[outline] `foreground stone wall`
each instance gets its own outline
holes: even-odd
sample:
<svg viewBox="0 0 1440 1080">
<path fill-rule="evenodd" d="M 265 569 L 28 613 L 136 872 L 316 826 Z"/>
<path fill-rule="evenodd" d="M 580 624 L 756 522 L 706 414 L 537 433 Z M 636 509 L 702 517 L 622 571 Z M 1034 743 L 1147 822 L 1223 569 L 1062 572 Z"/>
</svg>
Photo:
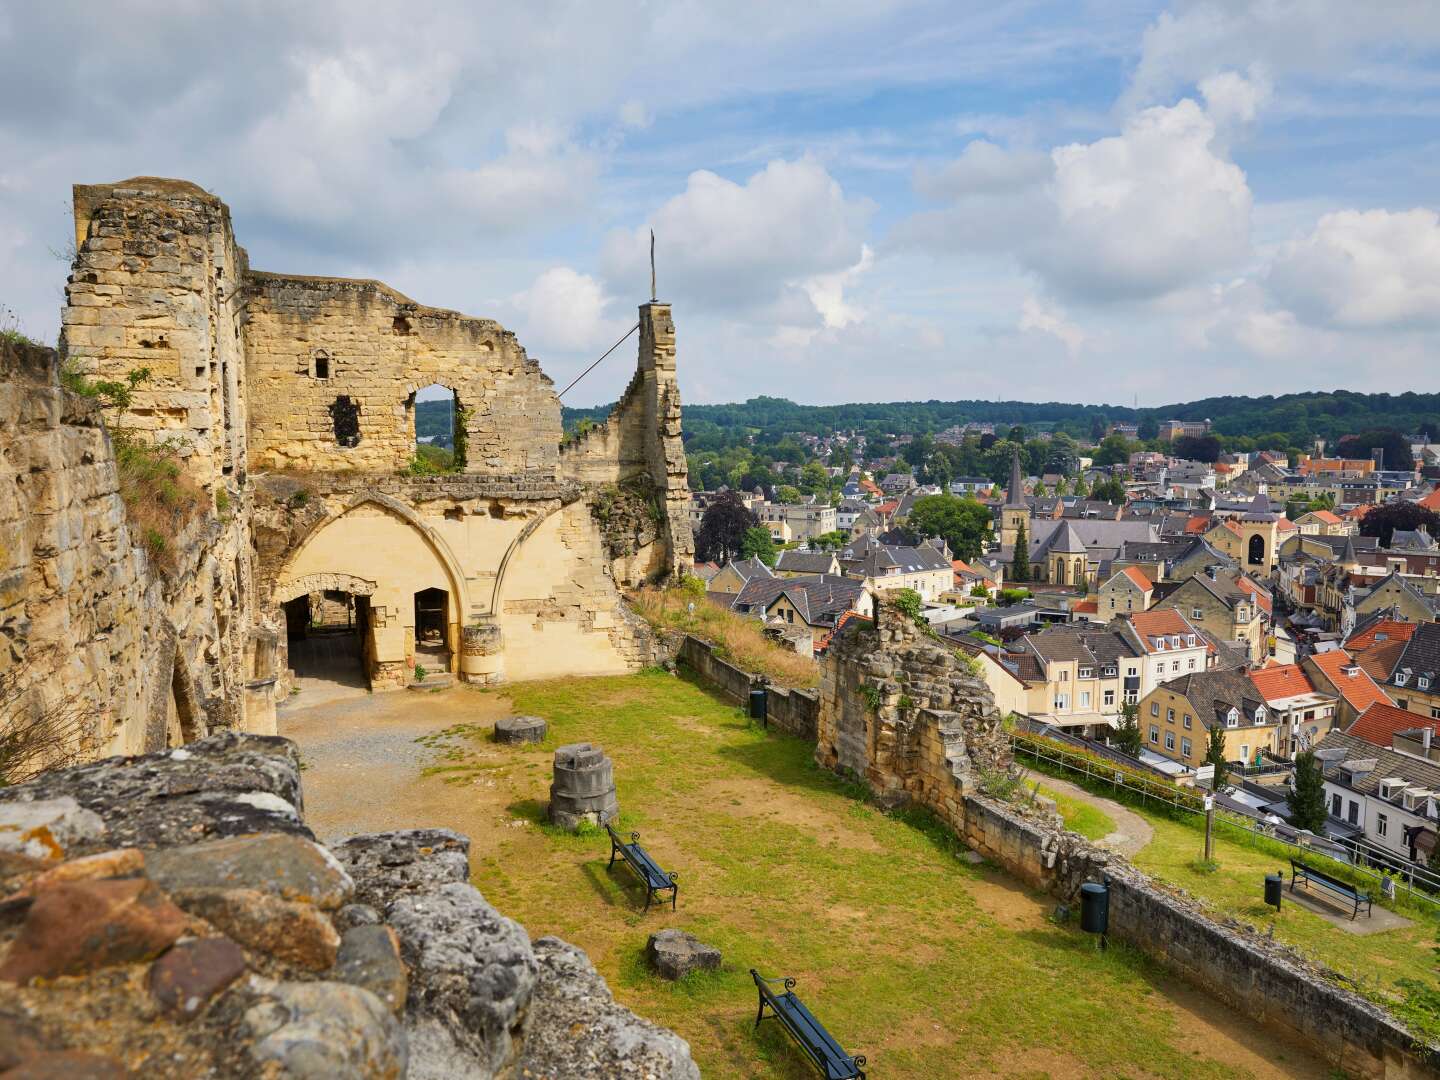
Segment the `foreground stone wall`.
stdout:
<svg viewBox="0 0 1440 1080">
<path fill-rule="evenodd" d="M 58 1076 L 447 1078 L 524 1076 L 693 1080 L 699 1076 L 684 1040 L 619 1006 L 582 951 L 552 937 L 532 942 L 522 926 L 502 916 L 469 881 L 468 840 L 444 829 L 356 836 L 327 851 L 304 825 L 298 754 L 287 740 L 228 734 L 165 753 L 101 762 L 0 792 L 0 1072 L 18 1066 L 28 1075 Z"/>
<path fill-rule="evenodd" d="M 70 709 L 81 721 L 73 749 L 83 757 L 136 752 L 172 745 L 219 730 L 274 730 L 272 636 L 252 623 L 252 565 L 243 527 L 245 508 L 232 504 L 228 518 L 208 506 L 182 533 L 163 538 L 175 558 L 164 574 L 149 561 L 127 516 L 111 441 L 94 400 L 61 389 L 57 356 L 49 350 L 0 342 L 0 492 L 0 676 L 7 680 L 7 709 Z"/>
</svg>

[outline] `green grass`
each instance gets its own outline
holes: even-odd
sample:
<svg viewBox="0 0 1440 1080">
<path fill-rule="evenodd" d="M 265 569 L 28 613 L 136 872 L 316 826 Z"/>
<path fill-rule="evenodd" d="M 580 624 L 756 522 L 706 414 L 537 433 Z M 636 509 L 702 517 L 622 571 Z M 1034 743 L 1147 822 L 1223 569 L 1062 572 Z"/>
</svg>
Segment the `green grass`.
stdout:
<svg viewBox="0 0 1440 1080">
<path fill-rule="evenodd" d="M 1091 840 L 1098 840 L 1114 832 L 1117 828 L 1115 820 L 1100 809 L 1071 796 L 1060 793 L 1042 785 L 1040 791 L 1041 795 L 1053 799 L 1067 828 Z"/>
<path fill-rule="evenodd" d="M 1263 880 L 1266 873 L 1283 872 L 1289 881 L 1288 858 L 1235 841 L 1220 832 L 1215 839 L 1213 872 L 1203 867 L 1203 827 L 1148 813 L 1155 837 L 1133 860 L 1139 868 L 1168 882 L 1183 887 L 1218 910 L 1262 928 L 1272 928 L 1275 937 L 1353 980 L 1356 988 L 1377 1001 L 1393 1004 L 1397 998 L 1396 981 L 1405 978 L 1434 979 L 1436 921 L 1413 911 L 1404 914 L 1415 921 L 1411 926 L 1364 936 L 1341 931 L 1320 916 L 1289 900 L 1288 890 L 1279 913 L 1263 904 Z"/>
<path fill-rule="evenodd" d="M 1439 988 L 1434 953 L 1440 920 L 1430 906 L 1401 896 L 1386 905 L 1413 922 L 1411 926 L 1364 936 L 1348 933 L 1293 902 L 1284 902 L 1278 915 L 1263 903 L 1263 880 L 1266 873 L 1283 872 L 1288 884 L 1291 847 L 1217 818 L 1213 866 L 1204 864 L 1203 817 L 1165 808 L 1154 802 L 1065 771 L 1065 778 L 1104 797 L 1114 797 L 1145 818 L 1155 830 L 1152 840 L 1132 860 L 1137 867 L 1166 882 L 1184 888 L 1220 914 L 1237 918 L 1265 930 L 1310 958 L 1335 970 L 1357 991 L 1392 1010 L 1404 1000 L 1403 980 L 1417 980 Z M 1326 869 L 1376 895 L 1375 881 L 1342 864 L 1311 856 Z M 1050 772 L 1055 767 L 1026 758 L 1026 764 L 1038 772 Z"/>
<path fill-rule="evenodd" d="M 810 744 L 757 728 L 737 709 L 682 678 L 651 672 L 631 677 L 520 684 L 509 690 L 515 712 L 545 716 L 551 728 L 540 746 L 502 747 L 486 742 L 483 730 L 461 727 L 425 740 L 436 755 L 434 781 L 464 781 L 494 808 L 492 834 L 478 836 L 471 854 L 475 883 L 502 911 L 524 923 L 531 935 L 556 934 L 585 948 L 622 1002 L 686 1037 L 705 1076 L 802 1078 L 814 1074 L 772 1022 L 753 1032 L 755 993 L 747 969 L 798 978 L 797 992 L 849 1051 L 868 1055 L 873 1075 L 894 1078 L 1000 1074 L 1189 1077 L 1245 1076 L 1235 1044 L 1195 1039 L 1196 1017 L 1166 996 L 1174 984 L 1144 958 L 1122 947 L 1099 953 L 1092 938 L 1048 918 L 1053 903 L 984 866 L 969 866 L 950 832 L 927 813 L 885 813 L 860 799 L 861 789 L 814 766 Z M 569 836 L 544 822 L 552 747 L 577 740 L 600 744 L 615 762 L 623 831 L 637 830 L 659 864 L 680 874 L 679 910 L 642 911 L 644 895 L 623 865 L 607 868 L 609 845 L 602 836 Z M 647 934 L 668 925 L 686 929 L 723 950 L 722 970 L 670 985 L 652 974 L 642 958 Z M 1245 1045 L 1275 1061 L 1295 1060 L 1295 1051 L 1262 1035 L 1245 1034 Z M 1244 1031 L 1246 1022 L 1217 1004 L 1204 1006 L 1222 1031 Z M 1103 814 L 1077 805 L 1070 812 L 1091 831 L 1114 829 Z"/>
</svg>

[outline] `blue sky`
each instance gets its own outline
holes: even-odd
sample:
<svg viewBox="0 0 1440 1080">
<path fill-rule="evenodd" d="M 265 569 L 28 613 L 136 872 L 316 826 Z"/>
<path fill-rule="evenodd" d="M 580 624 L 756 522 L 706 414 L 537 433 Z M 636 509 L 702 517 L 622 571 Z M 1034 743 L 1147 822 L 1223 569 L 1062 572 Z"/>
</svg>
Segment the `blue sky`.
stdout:
<svg viewBox="0 0 1440 1080">
<path fill-rule="evenodd" d="M 386 4 L 120 0 L 100 6 L 65 1 L 0 8 L 0 300 L 32 335 L 53 337 L 62 297 L 69 185 L 151 173 L 194 179 L 227 200 L 254 267 L 382 278 L 421 301 L 501 319 L 562 387 L 628 327 L 647 292 L 646 236 L 656 228 L 661 296 L 675 304 L 682 391 L 688 402 L 737 401 L 763 392 L 810 402 L 976 397 L 1162 403 L 1219 393 L 1280 393 L 1295 389 L 1440 390 L 1440 62 L 1440 10 L 1433 2 L 1301 0 L 1111 3 L 652 3 L 413 4 L 401 21 Z M 630 374 L 628 345 L 571 392 L 574 405 L 612 400 Z"/>
</svg>

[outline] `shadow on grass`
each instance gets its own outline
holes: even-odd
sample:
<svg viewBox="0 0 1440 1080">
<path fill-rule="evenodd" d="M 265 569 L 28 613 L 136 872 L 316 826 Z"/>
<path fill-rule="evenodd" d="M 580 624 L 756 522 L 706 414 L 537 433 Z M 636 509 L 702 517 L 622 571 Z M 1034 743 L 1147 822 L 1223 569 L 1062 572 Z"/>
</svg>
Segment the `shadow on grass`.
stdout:
<svg viewBox="0 0 1440 1080">
<path fill-rule="evenodd" d="M 582 864 L 582 874 L 598 898 L 609 907 L 616 907 L 616 893 L 625 898 L 626 891 L 598 860 Z"/>
<path fill-rule="evenodd" d="M 525 820 L 538 826 L 549 826 L 548 804 L 540 799 L 520 799 L 507 805 L 506 810 L 515 818 Z"/>
</svg>

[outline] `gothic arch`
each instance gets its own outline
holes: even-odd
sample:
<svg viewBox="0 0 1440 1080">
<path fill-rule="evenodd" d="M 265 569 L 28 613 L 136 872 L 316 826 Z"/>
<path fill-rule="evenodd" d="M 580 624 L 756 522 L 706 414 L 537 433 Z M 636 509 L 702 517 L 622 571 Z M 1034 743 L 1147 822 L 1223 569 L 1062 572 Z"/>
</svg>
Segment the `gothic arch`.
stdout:
<svg viewBox="0 0 1440 1080">
<path fill-rule="evenodd" d="M 289 580 L 287 574 L 317 537 L 323 534 L 327 528 L 361 506 L 371 503 L 397 517 L 414 529 L 433 552 L 443 567 L 462 622 L 470 609 L 466 578 L 453 552 L 442 536 L 429 527 L 416 512 L 399 500 L 379 492 L 358 493 L 338 511 L 328 515 L 309 530 L 287 555 L 272 590 L 271 603 L 279 604 L 300 594 L 292 591 L 282 597 L 283 592 L 293 589 L 300 578 Z M 377 583 L 357 576 L 355 581 L 368 583 L 369 589 L 361 595 L 373 595 Z M 308 577 L 327 576 L 323 574 L 304 575 Z M 345 589 L 356 593 L 360 590 Z M 336 575 L 351 577 L 342 573 Z"/>
<path fill-rule="evenodd" d="M 345 592 L 355 595 L 373 595 L 376 589 L 375 581 L 343 573 L 319 573 L 303 575 L 275 587 L 274 602 L 282 604 L 292 599 L 314 592 L 329 590 Z"/>
<path fill-rule="evenodd" d="M 1265 561 L 1265 541 L 1263 536 L 1258 532 L 1251 535 L 1248 541 L 1248 552 L 1247 557 L 1249 565 L 1263 565 Z"/>
</svg>

